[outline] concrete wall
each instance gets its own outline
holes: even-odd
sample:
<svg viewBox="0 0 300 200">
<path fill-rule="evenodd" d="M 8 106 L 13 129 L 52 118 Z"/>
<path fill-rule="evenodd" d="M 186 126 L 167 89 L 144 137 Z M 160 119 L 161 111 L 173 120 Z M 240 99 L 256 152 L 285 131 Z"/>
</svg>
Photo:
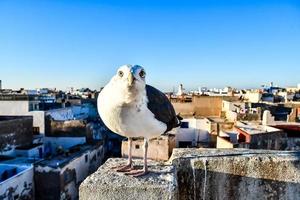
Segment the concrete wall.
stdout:
<svg viewBox="0 0 300 200">
<path fill-rule="evenodd" d="M 19 199 L 35 199 L 34 196 L 34 191 L 33 170 L 33 166 L 24 166 L 5 164 L 0 164 L 0 175 L 3 175 L 2 174 L 6 169 L 17 168 L 17 174 L 2 182 L 0 182 L 0 199 L 6 199 L 4 200 L 15 199 L 13 198 L 18 195 Z"/>
<path fill-rule="evenodd" d="M 199 97 L 193 97 L 193 98 L 192 102 L 186 103 L 182 103 L 176 102 L 172 103 L 175 109 L 176 113 L 180 113 L 182 115 L 187 116 L 191 116 L 194 114 L 197 116 L 201 116 L 205 117 L 210 116 L 219 116 L 221 115 L 222 105 L 222 101 L 224 97 L 205 96 L 201 96 Z"/>
<path fill-rule="evenodd" d="M 105 151 L 102 145 L 92 148 L 86 151 L 72 159 L 61 168 L 53 168 L 49 166 L 45 165 L 37 165 L 35 169 L 35 182 L 37 183 L 36 194 L 36 198 L 40 200 L 46 200 L 69 199 L 74 200 L 78 199 L 78 191 L 80 183 L 89 175 L 98 169 L 98 167 L 102 164 L 105 155 Z"/>
<path fill-rule="evenodd" d="M 175 147 L 175 136 L 171 135 L 169 136 L 162 136 L 155 139 L 149 141 L 148 146 L 148 158 L 151 159 L 159 161 L 167 161 L 170 157 L 172 152 Z M 143 158 L 143 143 L 144 143 L 143 139 L 138 139 L 140 140 L 136 140 L 132 141 L 132 156 L 135 158 Z M 128 157 L 128 142 L 127 140 L 122 142 L 122 157 Z"/>
<path fill-rule="evenodd" d="M 28 113 L 30 114 L 29 115 L 33 116 L 33 126 L 35 127 L 39 127 L 40 133 L 41 134 L 45 134 L 45 111 L 32 111 Z"/>
<path fill-rule="evenodd" d="M 60 121 L 56 121 L 47 116 L 45 121 L 46 121 L 45 125 L 46 129 L 45 135 L 48 137 L 85 137 L 86 135 L 87 130 L 86 127 L 86 122 L 82 120 L 74 120 Z"/>
<path fill-rule="evenodd" d="M 86 143 L 86 138 L 84 137 L 44 137 L 44 139 L 45 153 L 50 152 L 55 154 L 57 148 L 60 147 L 61 147 L 66 150 L 67 149 L 76 145 L 82 144 Z"/>
<path fill-rule="evenodd" d="M 257 103 L 261 101 L 262 95 L 261 93 L 257 92 L 247 92 L 245 95 L 245 99 L 249 100 L 247 101 L 253 103 Z"/>
<path fill-rule="evenodd" d="M 15 156 L 20 157 L 24 157 L 36 159 L 39 158 L 43 158 L 43 151 L 44 147 L 43 144 L 38 144 L 36 145 L 30 147 L 32 148 L 18 148 L 18 146 L 15 150 Z"/>
<path fill-rule="evenodd" d="M 20 100 L 16 101 L 0 101 L 0 115 L 6 115 L 10 116 L 13 115 L 17 116 L 22 115 L 27 115 L 29 111 L 29 101 L 23 101 Z"/>
<path fill-rule="evenodd" d="M 300 150 L 300 138 L 298 137 L 289 137 L 287 133 L 282 131 L 277 131 L 279 132 L 268 133 L 256 134 L 251 136 L 251 141 L 249 145 L 249 148 L 254 149 L 260 149 L 279 150 Z"/>
<path fill-rule="evenodd" d="M 11 118 L 0 120 L 0 149 L 1 149 L 8 145 L 11 146 L 24 145 L 29 144 L 32 142 L 33 136 L 32 127 L 33 121 L 32 117 L 19 117 L 15 118 Z"/>
<path fill-rule="evenodd" d="M 39 127 L 41 135 L 45 133 L 44 111 L 31 111 L 29 110 L 29 106 L 32 102 L 32 104 L 37 104 L 37 102 L 33 101 L 33 102 L 26 100 L 28 101 L 15 100 L 17 101 L 0 101 L 0 115 L 7 116 L 33 116 L 33 126 L 35 127 Z"/>
<path fill-rule="evenodd" d="M 232 143 L 229 141 L 228 141 L 221 137 L 217 136 L 217 141 L 216 148 L 219 149 L 228 149 L 233 148 L 233 143 Z"/>
<path fill-rule="evenodd" d="M 64 188 L 62 192 L 61 191 L 61 196 L 65 196 L 70 195 L 72 200 L 78 199 L 78 188 L 81 182 L 85 180 L 86 177 L 98 169 L 98 167 L 102 164 L 104 156 L 104 151 L 103 146 L 98 147 L 100 148 L 95 149 L 83 154 L 79 158 L 75 159 L 66 166 L 65 167 L 61 169 L 60 174 L 61 180 L 65 180 L 65 174 L 68 173 L 73 170 L 76 178 L 72 181 L 70 183 L 64 184 Z M 86 159 L 87 156 L 87 161 Z"/>
<path fill-rule="evenodd" d="M 211 130 L 211 121 L 205 118 L 203 119 L 188 118 L 181 121 L 186 122 L 188 122 L 189 126 L 188 128 L 178 128 L 176 131 L 176 147 L 179 147 L 179 143 L 182 142 L 192 142 L 192 146 L 197 146 L 199 142 L 208 142 L 210 137 L 209 133 Z"/>
<path fill-rule="evenodd" d="M 299 199 L 300 189 L 300 166 L 299 153 L 285 152 L 262 151 L 230 150 L 193 150 L 175 149 L 172 162 L 176 169 L 179 193 L 179 200 L 195 199 L 224 199 L 237 200 L 241 199 L 245 200 L 260 199 Z"/>
<path fill-rule="evenodd" d="M 146 176 L 135 178 L 117 172 L 111 168 L 127 161 L 123 159 L 109 159 L 104 165 L 99 168 L 97 172 L 86 179 L 80 186 L 80 200 L 105 199 L 159 199 L 182 200 L 216 199 L 229 200 L 277 199 L 299 199 L 300 189 L 300 153 L 296 152 L 234 149 L 233 150 L 201 149 L 174 149 L 173 154 L 170 160 L 171 165 L 151 162 L 149 166 L 150 173 Z M 142 165 L 141 160 L 136 160 L 135 164 Z"/>
</svg>

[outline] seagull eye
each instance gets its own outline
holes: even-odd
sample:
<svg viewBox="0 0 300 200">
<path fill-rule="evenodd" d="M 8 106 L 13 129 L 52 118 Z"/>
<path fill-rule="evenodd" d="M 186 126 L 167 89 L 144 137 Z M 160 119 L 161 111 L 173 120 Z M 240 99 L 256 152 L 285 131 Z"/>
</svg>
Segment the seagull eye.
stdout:
<svg viewBox="0 0 300 200">
<path fill-rule="evenodd" d="M 141 72 L 139 74 L 141 78 L 145 78 L 146 74 L 144 70 L 141 70 Z"/>
<path fill-rule="evenodd" d="M 121 71 L 119 71 L 118 74 L 120 77 L 123 77 L 124 73 Z"/>
</svg>

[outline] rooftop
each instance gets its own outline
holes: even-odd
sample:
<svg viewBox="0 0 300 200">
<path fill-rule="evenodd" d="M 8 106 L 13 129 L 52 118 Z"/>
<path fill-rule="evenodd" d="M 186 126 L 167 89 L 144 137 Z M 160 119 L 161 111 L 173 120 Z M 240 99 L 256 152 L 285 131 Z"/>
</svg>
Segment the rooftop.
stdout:
<svg viewBox="0 0 300 200">
<path fill-rule="evenodd" d="M 46 167 L 45 166 L 53 168 L 61 168 L 68 164 L 71 161 L 78 157 L 79 157 L 85 152 L 89 150 L 94 148 L 100 144 L 94 145 L 89 145 L 85 144 L 83 145 L 77 145 L 71 148 L 65 153 L 64 154 L 55 156 L 48 159 L 46 159 L 36 164 L 39 166 L 44 167 Z"/>
<path fill-rule="evenodd" d="M 251 135 L 258 134 L 266 133 L 271 132 L 278 132 L 282 130 L 269 126 L 260 125 L 255 123 L 244 123 L 238 122 L 236 126 L 238 128 L 246 132 Z"/>
</svg>

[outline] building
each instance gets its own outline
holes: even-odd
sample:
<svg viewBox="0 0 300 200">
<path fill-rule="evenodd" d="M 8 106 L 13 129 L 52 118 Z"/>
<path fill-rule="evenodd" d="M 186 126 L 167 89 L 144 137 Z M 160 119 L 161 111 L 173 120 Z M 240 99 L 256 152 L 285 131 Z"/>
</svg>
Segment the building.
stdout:
<svg viewBox="0 0 300 200">
<path fill-rule="evenodd" d="M 31 116 L 0 116 L 0 154 L 4 155 L 13 153 L 14 149 L 19 146 L 25 145 L 29 145 L 32 143 L 33 137 L 33 120 Z"/>
<path fill-rule="evenodd" d="M 280 129 L 279 129 L 269 126 L 253 124 L 243 123 L 239 123 L 235 126 L 237 133 L 238 131 L 238 142 L 240 146 L 238 147 L 247 147 L 251 149 L 260 149 L 281 150 L 287 150 L 289 149 L 288 144 L 288 140 L 287 133 Z"/>
<path fill-rule="evenodd" d="M 177 133 L 175 135 L 176 147 L 182 148 L 189 147 L 196 147 L 207 146 L 210 141 L 210 133 L 213 132 L 214 128 L 212 122 L 212 121 L 207 118 L 187 118 L 182 120 L 181 125 L 180 127 L 175 130 L 173 130 Z"/>
<path fill-rule="evenodd" d="M 35 199 L 34 194 L 34 178 L 33 180 L 34 174 L 34 169 L 33 165 L 24 163 L 9 163 L 9 161 L 3 162 L 3 161 L 7 159 L 4 157 L 0 157 L 0 199 L 8 199 L 6 200 L 15 199 Z"/>
<path fill-rule="evenodd" d="M 171 102 L 175 109 L 176 113 L 180 113 L 180 115 L 186 118 L 195 116 L 196 117 L 219 117 L 221 116 L 222 108 L 222 101 L 225 100 L 236 100 L 240 99 L 238 97 L 224 96 L 192 96 L 192 97 L 191 101 L 185 102 L 187 101 L 178 101 L 175 99 L 171 99 Z"/>
<path fill-rule="evenodd" d="M 35 164 L 35 168 L 34 175 L 35 182 L 38 186 L 35 191 L 36 199 L 43 200 L 72 199 L 71 200 L 78 199 L 78 189 L 81 183 L 86 177 L 92 173 L 97 170 L 104 160 L 105 151 L 103 145 L 99 144 L 93 145 L 77 145 L 72 147 L 65 151 L 60 154 Z"/>
<path fill-rule="evenodd" d="M 39 133 L 44 134 L 45 131 L 44 126 L 44 118 L 45 114 L 44 111 L 40 111 L 39 108 L 39 104 L 40 102 L 36 96 L 20 95 L 0 95 L 0 116 L 32 116 L 33 118 L 33 125 L 35 132 Z"/>
<path fill-rule="evenodd" d="M 151 139 L 148 144 L 148 158 L 151 159 L 161 161 L 167 161 L 170 157 L 174 148 L 175 148 L 175 135 L 171 134 L 166 134 L 154 139 Z M 135 158 L 143 158 L 143 145 L 144 141 L 142 137 L 141 139 L 134 139 L 132 142 L 132 156 Z M 128 141 L 127 139 L 122 142 L 122 157 L 128 157 Z"/>
<path fill-rule="evenodd" d="M 245 102 L 239 101 L 227 101 L 223 100 L 222 105 L 222 111 L 227 119 L 230 121 L 237 121 L 240 115 L 242 114 L 246 114 L 246 106 Z"/>
</svg>

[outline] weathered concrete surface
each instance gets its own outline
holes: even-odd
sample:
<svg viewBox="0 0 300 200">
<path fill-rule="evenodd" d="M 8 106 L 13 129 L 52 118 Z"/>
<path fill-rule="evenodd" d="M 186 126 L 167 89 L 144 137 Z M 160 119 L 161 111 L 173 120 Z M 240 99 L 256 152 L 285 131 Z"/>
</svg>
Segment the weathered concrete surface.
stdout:
<svg viewBox="0 0 300 200">
<path fill-rule="evenodd" d="M 269 151 L 261 150 L 227 150 L 205 149 L 175 149 L 172 156 L 171 161 L 175 167 L 178 181 L 179 199 L 250 199 L 300 199 L 300 152 Z"/>
<path fill-rule="evenodd" d="M 110 169 L 112 166 L 120 164 L 120 162 L 127 162 L 123 159 L 111 159 L 94 174 L 83 183 L 80 188 L 80 199 L 86 200 L 91 199 L 177 199 L 181 200 L 216 199 L 241 200 L 264 199 L 300 199 L 300 152 L 263 150 L 233 149 L 174 149 L 172 156 L 168 163 L 163 163 L 151 162 L 150 166 L 151 173 L 145 177 L 135 178 L 118 173 Z M 142 165 L 141 160 L 137 164 Z"/>
<path fill-rule="evenodd" d="M 126 159 L 109 159 L 105 164 L 98 169 L 99 170 L 89 177 L 82 183 L 80 187 L 79 196 L 80 200 L 119 200 L 131 199 L 136 200 L 145 199 L 149 200 L 164 199 L 168 199 L 173 200 L 178 199 L 177 186 L 174 170 L 173 166 L 162 163 L 151 161 L 149 163 L 149 170 L 151 171 L 148 175 L 141 177 L 137 178 L 125 175 L 122 173 L 118 173 L 111 169 L 112 167 L 117 166 L 121 164 L 126 164 Z M 134 166 L 142 167 L 142 160 L 134 160 Z"/>
<path fill-rule="evenodd" d="M 28 145 L 32 144 L 33 134 L 33 118 L 30 116 L 0 116 L 0 151 L 7 146 Z"/>
</svg>

